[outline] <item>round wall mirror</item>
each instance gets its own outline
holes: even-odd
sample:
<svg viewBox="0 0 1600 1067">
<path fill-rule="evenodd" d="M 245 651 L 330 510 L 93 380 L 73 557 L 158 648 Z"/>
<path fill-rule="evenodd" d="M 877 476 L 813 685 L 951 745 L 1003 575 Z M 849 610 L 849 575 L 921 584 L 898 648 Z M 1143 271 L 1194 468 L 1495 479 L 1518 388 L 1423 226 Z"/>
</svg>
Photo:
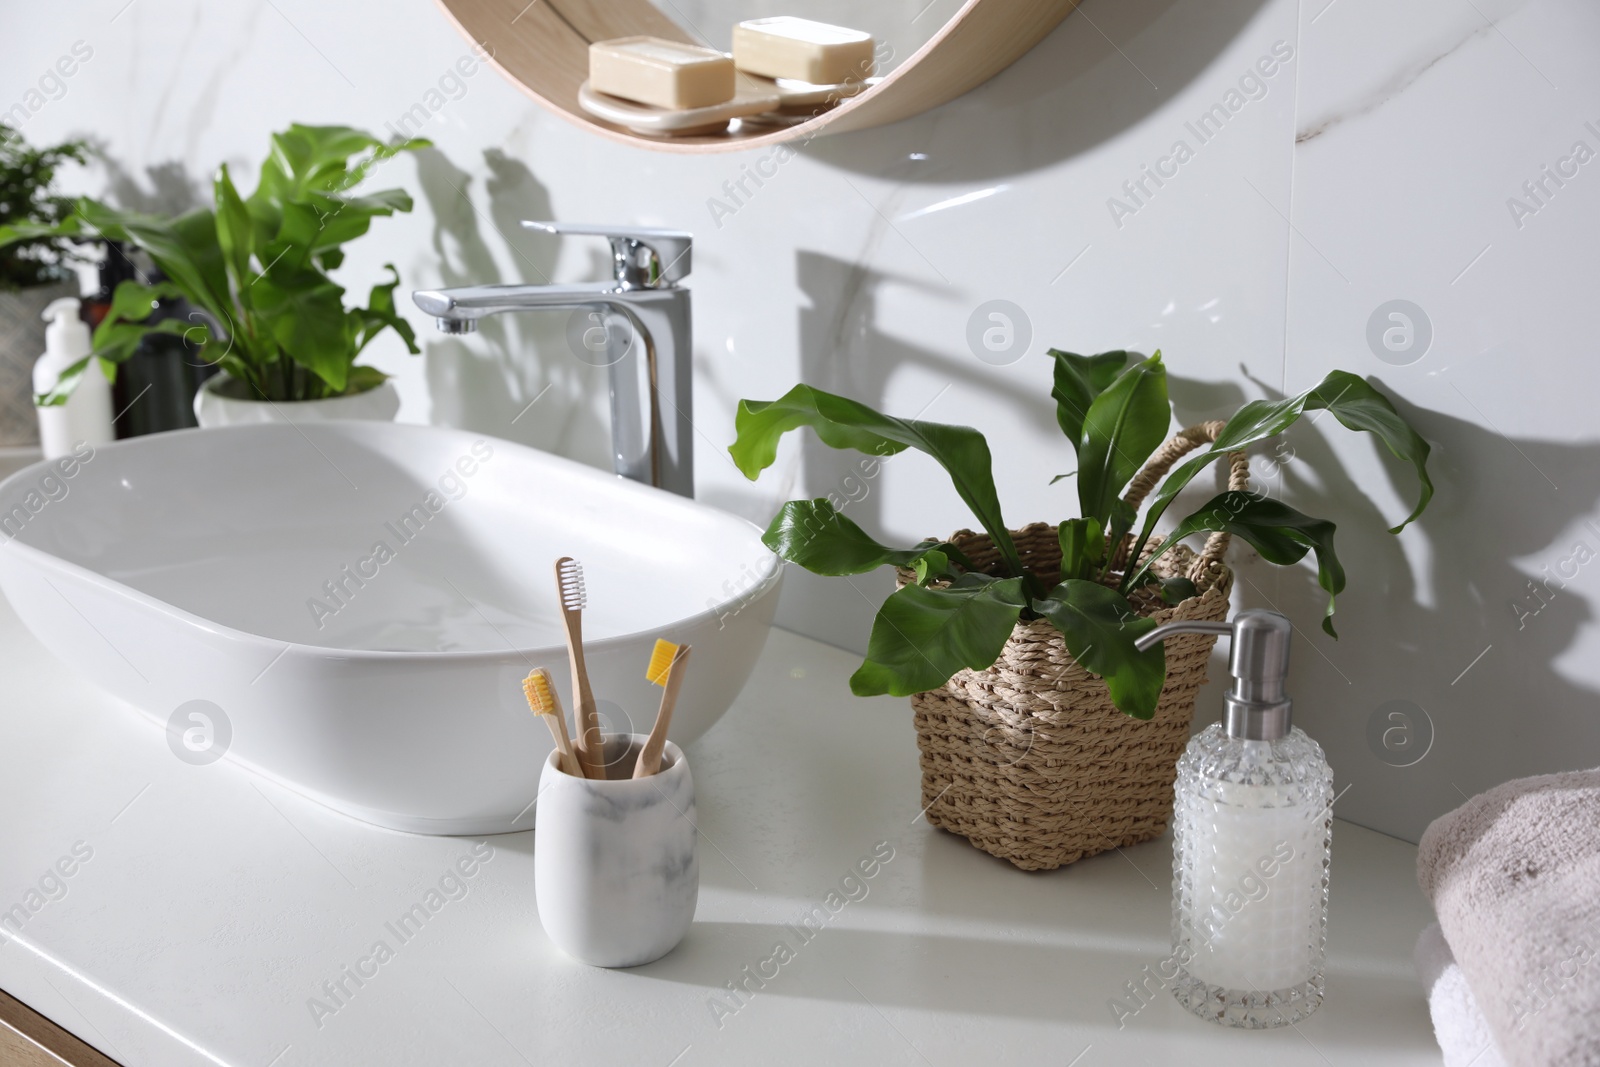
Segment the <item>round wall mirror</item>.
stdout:
<svg viewBox="0 0 1600 1067">
<path fill-rule="evenodd" d="M 439 0 L 441 7 L 467 38 L 479 45 L 503 74 L 544 106 L 577 123 L 624 142 L 668 151 L 706 152 L 735 150 L 880 125 L 911 117 L 961 95 L 1010 65 L 1066 18 L 1079 0 L 826 0 L 473 0 Z M 813 90 L 783 82 L 783 107 L 729 120 L 710 113 L 698 128 L 676 116 L 593 93 L 587 87 L 590 44 L 640 34 L 729 52 L 736 23 L 782 14 L 863 31 L 874 38 L 874 72 L 867 81 Z M 741 95 L 751 85 L 741 74 Z"/>
</svg>

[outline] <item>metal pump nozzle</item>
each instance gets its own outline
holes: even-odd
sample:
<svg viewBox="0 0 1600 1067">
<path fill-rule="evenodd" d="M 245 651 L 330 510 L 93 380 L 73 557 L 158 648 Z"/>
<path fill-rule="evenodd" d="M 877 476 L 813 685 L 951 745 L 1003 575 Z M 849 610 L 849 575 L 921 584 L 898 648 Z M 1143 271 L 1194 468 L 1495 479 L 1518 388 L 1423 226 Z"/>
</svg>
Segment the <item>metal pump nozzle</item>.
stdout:
<svg viewBox="0 0 1600 1067">
<path fill-rule="evenodd" d="M 1286 736 L 1291 726 L 1291 702 L 1284 692 L 1293 626 L 1283 614 L 1254 608 L 1237 614 L 1232 623 L 1204 621 L 1179 621 L 1160 626 L 1137 639 L 1135 644 L 1142 652 L 1171 636 L 1182 634 L 1206 634 L 1232 638 L 1229 667 L 1233 682 L 1225 698 L 1225 730 L 1230 736 L 1248 740 L 1273 740 Z"/>
</svg>

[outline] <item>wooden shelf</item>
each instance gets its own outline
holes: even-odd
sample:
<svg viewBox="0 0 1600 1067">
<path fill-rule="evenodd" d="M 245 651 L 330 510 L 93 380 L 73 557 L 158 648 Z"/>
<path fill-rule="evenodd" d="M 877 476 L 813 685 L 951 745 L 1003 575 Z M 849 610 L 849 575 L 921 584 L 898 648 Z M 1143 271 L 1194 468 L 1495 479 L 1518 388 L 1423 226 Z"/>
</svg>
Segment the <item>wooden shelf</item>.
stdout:
<svg viewBox="0 0 1600 1067">
<path fill-rule="evenodd" d="M 697 153 L 732 151 L 812 138 L 820 133 L 866 129 L 914 116 L 965 93 L 1006 68 L 1058 25 L 1075 7 L 1079 0 L 968 0 L 940 31 L 867 91 L 805 121 L 788 127 L 738 126 L 725 133 L 668 138 L 643 136 L 593 117 L 578 105 L 578 89 L 587 76 L 589 43 L 634 34 L 646 34 L 698 44 L 648 0 L 454 0 L 439 0 L 441 8 L 467 38 L 483 47 L 493 65 L 531 97 L 566 119 L 619 142 L 668 152 Z"/>
</svg>

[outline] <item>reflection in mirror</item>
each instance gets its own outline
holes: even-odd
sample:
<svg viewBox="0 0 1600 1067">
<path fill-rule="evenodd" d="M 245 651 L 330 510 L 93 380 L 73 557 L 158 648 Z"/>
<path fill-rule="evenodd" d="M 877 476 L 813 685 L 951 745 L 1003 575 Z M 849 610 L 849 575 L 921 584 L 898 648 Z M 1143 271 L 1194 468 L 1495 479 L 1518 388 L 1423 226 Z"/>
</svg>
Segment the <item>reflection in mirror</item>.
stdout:
<svg viewBox="0 0 1600 1067">
<path fill-rule="evenodd" d="M 653 0 L 662 14 L 683 28 L 693 39 L 720 51 L 731 51 L 733 26 L 742 21 L 788 15 L 863 31 L 878 41 L 876 74 L 888 74 L 934 37 L 964 5 L 964 0 L 878 0 L 869 4 L 856 0 Z"/>
</svg>

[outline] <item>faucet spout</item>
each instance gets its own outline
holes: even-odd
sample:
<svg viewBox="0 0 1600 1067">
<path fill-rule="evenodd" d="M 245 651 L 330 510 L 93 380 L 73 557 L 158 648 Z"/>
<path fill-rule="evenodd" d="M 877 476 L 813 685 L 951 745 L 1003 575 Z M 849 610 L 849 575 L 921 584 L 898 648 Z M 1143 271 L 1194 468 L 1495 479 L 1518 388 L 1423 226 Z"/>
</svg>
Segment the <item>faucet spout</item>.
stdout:
<svg viewBox="0 0 1600 1067">
<path fill-rule="evenodd" d="M 586 339 L 594 330 L 581 330 L 573 354 L 589 364 L 608 366 L 614 467 L 616 474 L 693 498 L 693 467 L 690 291 L 675 285 L 638 288 L 621 279 L 612 282 L 559 285 L 499 284 L 415 291 L 412 298 L 419 309 L 433 317 L 440 332 L 453 335 L 475 332 L 480 319 L 496 314 L 543 310 L 588 310 L 596 323 L 623 319 L 628 327 L 623 345 L 609 328 L 599 331 L 607 340 L 597 358 Z"/>
<path fill-rule="evenodd" d="M 494 314 L 550 308 L 573 308 L 604 305 L 608 299 L 622 292 L 613 282 L 569 285 L 542 285 L 510 284 L 469 286 L 437 290 L 421 290 L 413 292 L 413 299 L 418 308 L 435 317 L 442 332 L 455 332 L 444 323 L 470 322 Z"/>
</svg>

